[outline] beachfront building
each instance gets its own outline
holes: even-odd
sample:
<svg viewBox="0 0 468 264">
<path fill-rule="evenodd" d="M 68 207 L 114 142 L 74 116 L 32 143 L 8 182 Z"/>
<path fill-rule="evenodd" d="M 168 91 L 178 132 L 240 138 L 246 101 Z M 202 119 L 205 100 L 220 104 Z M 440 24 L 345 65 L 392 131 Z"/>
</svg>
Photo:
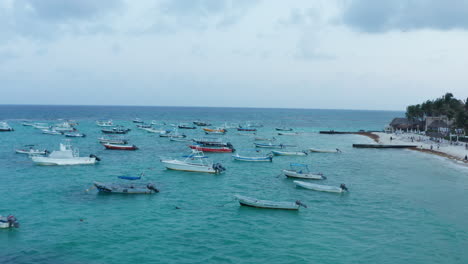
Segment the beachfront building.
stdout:
<svg viewBox="0 0 468 264">
<path fill-rule="evenodd" d="M 424 123 L 420 121 L 416 120 L 410 120 L 407 118 L 394 118 L 390 124 L 385 128 L 386 132 L 405 131 L 414 130 L 418 131 L 424 128 Z"/>
</svg>

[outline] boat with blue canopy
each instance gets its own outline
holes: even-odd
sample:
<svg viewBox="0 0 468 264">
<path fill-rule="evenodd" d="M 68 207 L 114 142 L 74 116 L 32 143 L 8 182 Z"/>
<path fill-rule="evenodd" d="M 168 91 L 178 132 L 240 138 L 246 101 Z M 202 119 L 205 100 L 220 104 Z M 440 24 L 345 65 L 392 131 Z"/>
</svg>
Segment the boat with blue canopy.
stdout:
<svg viewBox="0 0 468 264">
<path fill-rule="evenodd" d="M 324 173 L 319 173 L 311 172 L 308 166 L 309 165 L 297 163 L 291 163 L 290 165 L 290 169 L 286 169 L 282 171 L 286 177 L 291 178 L 307 179 L 318 180 L 322 180 L 327 178 L 322 174 Z"/>
</svg>

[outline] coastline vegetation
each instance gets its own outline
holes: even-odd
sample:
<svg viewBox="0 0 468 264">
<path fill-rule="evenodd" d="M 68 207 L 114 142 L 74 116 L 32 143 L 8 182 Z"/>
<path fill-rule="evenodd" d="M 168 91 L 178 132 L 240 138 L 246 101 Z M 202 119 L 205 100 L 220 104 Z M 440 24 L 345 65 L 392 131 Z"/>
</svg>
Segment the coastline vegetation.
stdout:
<svg viewBox="0 0 468 264">
<path fill-rule="evenodd" d="M 434 100 L 428 100 L 420 104 L 412 105 L 408 106 L 406 110 L 406 116 L 409 120 L 418 121 L 422 121 L 426 119 L 426 117 L 431 117 L 446 116 L 449 121 L 453 121 L 452 128 L 461 129 L 468 131 L 468 98 L 464 101 L 460 99 L 455 98 L 452 93 L 447 93 L 444 95 Z"/>
</svg>

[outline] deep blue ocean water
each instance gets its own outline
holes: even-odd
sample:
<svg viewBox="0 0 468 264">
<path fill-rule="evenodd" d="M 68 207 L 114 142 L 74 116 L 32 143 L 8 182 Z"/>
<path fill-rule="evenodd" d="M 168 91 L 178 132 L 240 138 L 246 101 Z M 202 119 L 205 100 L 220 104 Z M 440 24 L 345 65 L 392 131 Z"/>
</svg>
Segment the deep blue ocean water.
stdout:
<svg viewBox="0 0 468 264">
<path fill-rule="evenodd" d="M 331 110 L 169 107 L 68 106 L 0 106 L 0 120 L 7 120 L 16 131 L 0 133 L 0 215 L 15 214 L 21 223 L 21 228 L 14 230 L 0 230 L 0 263 L 297 263 L 468 263 L 468 170 L 442 158 L 404 150 L 352 149 L 351 144 L 372 142 L 368 138 L 355 135 L 319 135 L 318 130 L 381 130 L 394 116 L 402 116 L 403 112 Z M 263 123 L 256 135 L 264 137 L 276 136 L 281 143 L 297 145 L 301 148 L 341 148 L 343 154 L 312 154 L 305 157 L 275 157 L 272 163 L 257 164 L 233 162 L 229 154 L 207 154 L 211 159 L 224 165 L 228 170 L 219 176 L 165 170 L 159 161 L 161 157 L 179 157 L 189 152 L 186 142 L 173 142 L 138 129 L 131 121 L 135 116 L 147 121 L 156 120 L 169 123 L 188 122 L 199 119 L 218 124 L 249 121 Z M 33 128 L 20 125 L 23 120 L 59 123 L 61 119 L 73 119 L 79 122 L 78 129 L 88 137 L 71 140 L 83 155 L 96 154 L 103 160 L 98 166 L 36 167 L 26 156 L 15 154 L 14 149 L 27 144 L 38 144 L 50 150 L 57 149 L 64 136 L 45 135 Z M 308 163 L 315 171 L 322 171 L 329 179 L 317 183 L 332 185 L 347 184 L 351 192 L 343 195 L 322 193 L 296 188 L 291 180 L 277 175 L 292 162 Z M 145 180 L 155 182 L 162 192 L 154 195 L 108 195 L 85 191 L 95 181 L 113 182 L 118 175 L 135 175 L 146 172 Z M 96 140 L 102 134 L 94 121 L 103 118 L 113 119 L 115 123 L 133 128 L 127 137 L 141 149 L 134 152 L 106 151 Z M 266 210 L 242 207 L 232 198 L 235 193 L 269 200 L 286 201 L 300 200 L 309 207 L 298 212 Z M 253 148 L 253 137 L 240 135 L 232 129 L 223 137 L 240 150 Z M 304 133 L 299 136 L 277 136 L 274 127 L 287 126 Z M 182 131 L 191 138 L 203 136 L 201 129 Z"/>
</svg>

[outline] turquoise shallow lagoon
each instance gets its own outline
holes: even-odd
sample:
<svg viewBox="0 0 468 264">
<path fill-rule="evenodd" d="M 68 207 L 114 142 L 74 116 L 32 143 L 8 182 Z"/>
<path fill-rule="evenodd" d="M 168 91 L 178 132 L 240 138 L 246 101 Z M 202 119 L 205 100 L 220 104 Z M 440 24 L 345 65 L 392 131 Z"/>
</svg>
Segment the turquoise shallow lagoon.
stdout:
<svg viewBox="0 0 468 264">
<path fill-rule="evenodd" d="M 468 170 L 442 158 L 404 150 L 352 149 L 351 144 L 372 142 L 369 138 L 353 135 L 319 135 L 318 130 L 381 130 L 394 116 L 402 116 L 403 112 L 321 110 L 154 107 L 0 106 L 0 120 L 7 120 L 17 131 L 0 134 L 0 215 L 13 214 L 20 220 L 21 228 L 16 230 L 0 230 L 0 263 L 336 263 L 468 263 Z M 257 135 L 270 137 L 276 134 L 274 128 L 280 126 L 292 127 L 303 134 L 299 136 L 276 136 L 281 143 L 298 145 L 302 148 L 341 148 L 342 154 L 314 154 L 304 157 L 276 157 L 272 163 L 254 164 L 231 161 L 230 154 L 208 154 L 212 160 L 222 163 L 228 170 L 222 175 L 214 175 L 168 171 L 159 162 L 160 157 L 178 157 L 189 152 L 185 142 L 173 142 L 138 129 L 129 121 L 136 117 L 173 123 L 201 119 L 220 125 L 225 122 L 262 122 Z M 21 126 L 22 119 L 54 123 L 61 118 L 79 121 L 78 129 L 88 136 L 71 141 L 83 155 L 96 154 L 103 160 L 99 165 L 59 167 L 36 166 L 25 156 L 14 153 L 14 149 L 26 144 L 38 144 L 50 150 L 56 149 L 63 136 L 45 135 L 33 128 Z M 291 180 L 277 175 L 292 162 L 308 163 L 315 171 L 322 171 L 328 178 L 322 184 L 335 185 L 345 182 L 351 192 L 344 195 L 321 193 L 296 188 Z M 85 191 L 95 181 L 112 182 L 119 175 L 134 175 L 146 170 L 146 180 L 155 182 L 162 192 L 154 195 L 108 195 Z M 102 135 L 94 120 L 108 118 L 133 129 L 127 137 L 141 149 L 134 152 L 107 151 L 95 140 Z M 300 200 L 310 207 L 297 212 L 265 210 L 241 207 L 233 198 L 234 193 L 278 201 Z M 239 150 L 253 148 L 253 137 L 239 135 L 232 128 L 225 137 Z M 183 131 L 189 138 L 202 136 L 202 130 Z"/>
</svg>

